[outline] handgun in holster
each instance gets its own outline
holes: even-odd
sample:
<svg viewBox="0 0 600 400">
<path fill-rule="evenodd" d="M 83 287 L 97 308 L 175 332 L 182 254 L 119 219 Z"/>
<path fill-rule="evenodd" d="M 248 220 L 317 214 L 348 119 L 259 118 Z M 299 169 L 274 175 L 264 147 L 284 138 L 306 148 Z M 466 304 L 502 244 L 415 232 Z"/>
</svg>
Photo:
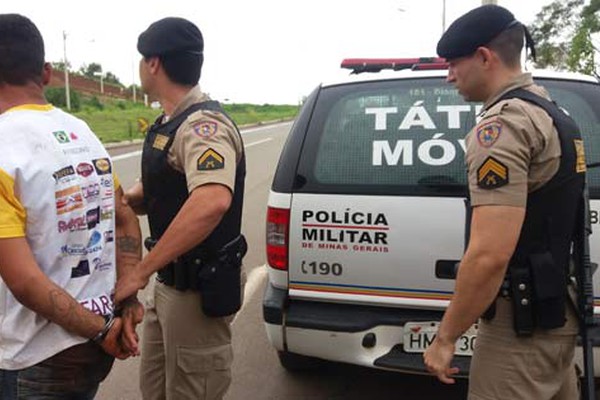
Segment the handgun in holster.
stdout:
<svg viewBox="0 0 600 400">
<path fill-rule="evenodd" d="M 210 317 L 223 317 L 233 314 L 239 310 L 242 304 L 241 273 L 242 260 L 247 251 L 247 243 L 243 235 L 240 235 L 233 240 L 229 242 L 214 253 L 210 255 L 199 272 L 198 278 L 199 290 L 201 295 L 203 312 Z"/>
</svg>

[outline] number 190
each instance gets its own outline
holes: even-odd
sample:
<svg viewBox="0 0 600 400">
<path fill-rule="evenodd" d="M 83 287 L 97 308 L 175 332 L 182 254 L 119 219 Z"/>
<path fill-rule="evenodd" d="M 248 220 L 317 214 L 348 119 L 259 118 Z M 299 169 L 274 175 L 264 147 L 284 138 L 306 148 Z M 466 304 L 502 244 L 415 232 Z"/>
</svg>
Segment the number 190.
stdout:
<svg viewBox="0 0 600 400">
<path fill-rule="evenodd" d="M 342 275 L 342 265 L 338 263 L 334 263 L 330 264 L 326 262 L 310 262 L 302 261 L 301 266 L 301 270 L 303 274 L 322 275 L 331 275 L 338 276 Z"/>
</svg>

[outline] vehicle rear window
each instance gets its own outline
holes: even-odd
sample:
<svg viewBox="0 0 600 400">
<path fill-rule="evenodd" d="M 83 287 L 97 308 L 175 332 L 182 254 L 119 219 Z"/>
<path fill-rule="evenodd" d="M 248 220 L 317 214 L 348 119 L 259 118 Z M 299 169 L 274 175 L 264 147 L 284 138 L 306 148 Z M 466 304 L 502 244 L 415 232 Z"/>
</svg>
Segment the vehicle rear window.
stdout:
<svg viewBox="0 0 600 400">
<path fill-rule="evenodd" d="M 456 90 L 441 78 L 423 78 L 347 84 L 323 89 L 318 99 L 310 125 L 298 172 L 307 180 L 301 192 L 327 193 L 454 196 L 466 194 L 466 167 L 464 162 L 465 146 L 464 137 L 474 125 L 482 104 L 465 102 Z M 584 136 L 588 163 L 600 161 L 599 110 L 592 105 L 600 103 L 600 85 L 570 81 L 542 80 L 538 82 L 548 89 L 556 102 L 573 116 L 578 123 Z M 593 197 L 598 195 L 600 184 L 600 168 L 588 171 Z"/>
</svg>

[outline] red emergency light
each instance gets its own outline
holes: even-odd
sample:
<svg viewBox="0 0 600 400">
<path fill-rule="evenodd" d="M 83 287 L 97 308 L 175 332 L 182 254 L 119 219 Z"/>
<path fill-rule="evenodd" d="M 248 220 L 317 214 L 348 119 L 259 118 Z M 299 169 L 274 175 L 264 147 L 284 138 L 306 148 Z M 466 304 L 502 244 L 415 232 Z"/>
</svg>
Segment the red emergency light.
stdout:
<svg viewBox="0 0 600 400">
<path fill-rule="evenodd" d="M 436 57 L 421 57 L 419 58 L 360 58 L 344 59 L 341 64 L 341 67 L 347 69 L 351 69 L 354 74 L 365 72 L 378 72 L 385 69 L 396 70 L 408 69 L 419 70 L 426 70 L 447 69 L 448 65 L 444 58 Z"/>
</svg>

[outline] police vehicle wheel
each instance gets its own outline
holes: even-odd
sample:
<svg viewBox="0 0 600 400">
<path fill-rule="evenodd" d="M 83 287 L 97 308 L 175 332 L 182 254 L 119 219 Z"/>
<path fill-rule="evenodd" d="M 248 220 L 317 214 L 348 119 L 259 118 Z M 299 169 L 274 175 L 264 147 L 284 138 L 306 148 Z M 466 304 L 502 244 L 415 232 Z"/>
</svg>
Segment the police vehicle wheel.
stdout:
<svg viewBox="0 0 600 400">
<path fill-rule="evenodd" d="M 283 351 L 278 351 L 279 360 L 281 365 L 287 370 L 293 372 L 308 371 L 317 369 L 323 365 L 324 361 L 320 359 L 316 358 Z"/>
</svg>

